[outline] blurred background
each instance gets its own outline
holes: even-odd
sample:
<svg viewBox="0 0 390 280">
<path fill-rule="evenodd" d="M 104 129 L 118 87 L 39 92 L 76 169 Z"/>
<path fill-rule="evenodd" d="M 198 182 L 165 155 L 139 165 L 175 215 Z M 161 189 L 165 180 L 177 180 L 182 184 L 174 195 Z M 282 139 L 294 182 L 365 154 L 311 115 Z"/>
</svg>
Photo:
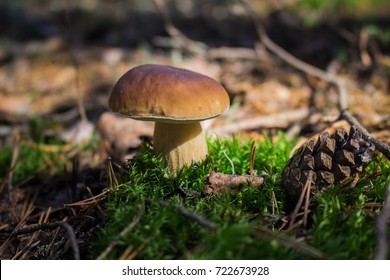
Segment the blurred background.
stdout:
<svg viewBox="0 0 390 280">
<path fill-rule="evenodd" d="M 321 114 L 330 114 L 335 99 L 323 92 L 331 93 L 324 82 L 298 71 L 281 60 L 278 55 L 268 51 L 259 38 L 253 18 L 241 1 L 193 1 L 189 0 L 111 1 L 88 0 L 84 1 L 24 1 L 4 0 L 0 5 L 0 133 L 3 145 L 15 125 L 37 136 L 51 137 L 58 136 L 65 141 L 81 141 L 89 136 L 71 130 L 79 120 L 87 120 L 96 124 L 107 109 L 107 98 L 112 86 L 125 71 L 139 64 L 150 63 L 168 64 L 197 71 L 213 77 L 221 82 L 229 91 L 234 109 L 245 107 L 230 113 L 230 120 L 252 118 L 256 115 L 270 115 L 310 106 L 311 110 L 318 109 Z M 367 106 L 358 110 L 370 113 L 367 117 L 379 120 L 378 114 L 387 114 L 389 110 L 388 92 L 390 33 L 390 3 L 385 0 L 290 0 L 256 1 L 247 1 L 262 24 L 271 40 L 296 57 L 317 67 L 352 77 L 355 82 L 363 82 L 350 91 L 361 90 L 365 93 L 356 100 L 351 99 L 351 106 Z M 286 130 L 290 123 L 248 127 L 252 130 L 275 127 Z M 148 128 L 140 134 L 148 134 Z"/>
<path fill-rule="evenodd" d="M 240 1 L 193 1 L 189 0 L 173 1 L 100 1 L 96 0 L 76 1 L 11 1 L 3 0 L 0 7 L 0 135 L 2 139 L 10 134 L 12 125 L 22 125 L 22 129 L 31 129 L 31 123 L 47 121 L 53 125 L 59 119 L 57 130 L 43 132 L 52 133 L 76 123 L 78 116 L 96 123 L 107 108 L 106 103 L 110 89 L 119 77 L 131 67 L 145 63 L 162 63 L 191 69 L 216 78 L 228 89 L 234 104 L 243 105 L 250 102 L 255 114 L 266 115 L 300 107 L 304 102 L 315 101 L 312 105 L 321 109 L 332 100 L 320 94 L 311 95 L 313 91 L 326 91 L 320 83 L 280 61 L 277 55 L 269 52 L 261 43 L 252 17 Z M 366 92 L 363 103 L 367 103 L 367 98 L 376 100 L 369 112 L 388 113 L 388 103 L 383 97 L 369 94 L 380 90 L 387 96 L 388 90 L 390 34 L 390 3 L 385 0 L 329 0 L 290 0 L 256 1 L 246 1 L 261 21 L 268 35 L 274 42 L 299 59 L 326 70 L 336 71 L 353 76 L 355 80 L 365 82 Z M 61 137 L 67 140 L 74 137 L 66 137 L 63 130 Z"/>
</svg>

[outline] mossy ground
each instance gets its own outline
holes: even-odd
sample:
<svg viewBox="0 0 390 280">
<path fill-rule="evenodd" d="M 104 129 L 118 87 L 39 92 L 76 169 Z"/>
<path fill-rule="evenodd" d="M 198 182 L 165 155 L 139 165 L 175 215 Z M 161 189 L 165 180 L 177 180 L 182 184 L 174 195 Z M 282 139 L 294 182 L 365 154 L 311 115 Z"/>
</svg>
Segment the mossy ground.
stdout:
<svg viewBox="0 0 390 280">
<path fill-rule="evenodd" d="M 236 139 L 230 139 L 209 141 L 209 158 L 203 162 L 184 169 L 175 176 L 167 170 L 161 157 L 155 154 L 151 148 L 145 145 L 141 153 L 128 162 L 128 174 L 122 178 L 118 178 L 123 185 L 118 191 L 111 194 L 105 205 L 105 210 L 109 220 L 97 237 L 90 245 L 90 258 L 97 258 L 134 219 L 140 218 L 125 236 L 118 239 L 118 242 L 104 258 L 111 259 L 127 258 L 144 259 L 310 259 L 314 258 L 335 259 L 372 259 L 375 248 L 375 220 L 383 201 L 386 187 L 390 179 L 390 163 L 383 159 L 374 161 L 367 169 L 367 173 L 353 186 L 335 187 L 318 196 L 310 214 L 308 227 L 304 230 L 278 230 L 288 219 L 286 198 L 280 186 L 280 174 L 295 143 L 288 140 L 280 133 L 277 141 L 273 142 L 267 138 L 260 142 L 255 142 L 254 167 L 254 175 L 267 174 L 267 181 L 260 187 L 254 188 L 249 185 L 242 186 L 239 191 L 207 196 L 202 195 L 204 183 L 211 170 L 228 174 L 234 173 L 240 175 L 249 173 L 252 145 L 252 141 Z M 202 217 L 216 226 L 216 230 L 211 230 L 184 214 L 177 206 L 178 204 L 194 215 Z"/>
</svg>

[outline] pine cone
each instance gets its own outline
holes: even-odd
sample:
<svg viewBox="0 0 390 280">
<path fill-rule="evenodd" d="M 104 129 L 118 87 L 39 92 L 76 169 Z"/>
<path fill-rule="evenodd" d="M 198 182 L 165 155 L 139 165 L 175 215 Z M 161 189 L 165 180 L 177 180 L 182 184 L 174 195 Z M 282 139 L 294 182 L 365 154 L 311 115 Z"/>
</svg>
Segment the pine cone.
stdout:
<svg viewBox="0 0 390 280">
<path fill-rule="evenodd" d="M 375 148 L 373 144 L 362 139 L 361 131 L 355 127 L 351 127 L 349 134 L 341 128 L 331 135 L 327 132 L 322 133 L 319 137 L 310 140 L 300 147 L 293 157 L 288 161 L 282 173 L 282 185 L 292 203 L 296 203 L 298 200 L 307 180 L 311 177 L 311 195 L 314 195 L 320 191 L 326 190 L 331 186 L 345 183 L 356 174 L 362 173 L 364 169 L 376 156 Z"/>
</svg>

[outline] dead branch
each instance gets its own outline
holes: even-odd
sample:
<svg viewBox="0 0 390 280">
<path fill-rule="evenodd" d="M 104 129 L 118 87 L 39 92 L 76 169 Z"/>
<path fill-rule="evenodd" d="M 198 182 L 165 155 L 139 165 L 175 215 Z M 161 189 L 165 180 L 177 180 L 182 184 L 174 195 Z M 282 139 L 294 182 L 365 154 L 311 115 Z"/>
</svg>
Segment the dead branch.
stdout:
<svg viewBox="0 0 390 280">
<path fill-rule="evenodd" d="M 377 241 L 375 253 L 374 258 L 378 260 L 383 260 L 387 259 L 389 247 L 388 244 L 388 228 L 390 221 L 390 182 L 386 191 L 384 204 L 381 212 L 376 220 L 376 235 Z"/>
<path fill-rule="evenodd" d="M 254 61 L 259 59 L 259 57 L 256 51 L 252 49 L 248 48 L 238 47 L 222 47 L 218 48 L 214 48 L 207 50 L 206 55 L 207 58 L 211 60 L 221 59 L 232 60 L 249 60 Z"/>
<path fill-rule="evenodd" d="M 40 230 L 49 229 L 55 229 L 59 227 L 60 227 L 64 228 L 67 232 L 70 240 L 73 251 L 73 255 L 75 260 L 80 260 L 80 255 L 79 248 L 77 242 L 75 233 L 72 227 L 67 222 L 63 221 L 56 221 L 58 222 L 48 223 L 44 223 L 32 225 L 19 229 L 14 230 L 11 234 L 10 239 L 11 239 L 19 235 L 21 235 L 35 232 Z"/>
<path fill-rule="evenodd" d="M 261 238 L 261 239 L 279 243 L 281 245 L 299 252 L 301 252 L 316 259 L 324 259 L 325 257 L 324 253 L 313 247 L 304 242 L 301 242 L 296 239 L 284 234 L 277 234 L 273 231 L 264 226 L 259 226 L 250 234 L 256 238 Z"/>
<path fill-rule="evenodd" d="M 162 18 L 164 26 L 168 34 L 175 40 L 179 47 L 188 52 L 199 55 L 204 53 L 206 48 L 203 43 L 195 41 L 190 39 L 186 36 L 178 29 L 174 25 L 170 17 L 165 0 L 153 0 L 153 1 L 159 12 Z"/>
<path fill-rule="evenodd" d="M 209 221 L 203 217 L 192 212 L 183 206 L 178 204 L 172 204 L 167 201 L 160 200 L 160 201 L 156 202 L 161 206 L 166 207 L 171 206 L 176 210 L 182 214 L 184 216 L 206 228 L 211 232 L 215 232 L 217 229 L 216 225 L 213 222 Z M 154 202 L 150 199 L 146 199 L 147 204 L 151 204 Z"/>
<path fill-rule="evenodd" d="M 218 135 L 224 135 L 246 130 L 250 130 L 255 129 L 259 127 L 276 127 L 283 128 L 287 127 L 292 123 L 296 122 L 301 121 L 308 117 L 311 111 L 307 108 L 300 109 L 282 112 L 282 113 L 269 116 L 258 116 L 253 118 L 237 121 L 218 127 L 213 128 L 210 132 L 214 133 Z"/>
<path fill-rule="evenodd" d="M 372 136 L 359 122 L 348 110 L 342 110 L 340 116 L 343 120 L 344 119 L 350 123 L 351 124 L 357 127 L 361 130 L 363 138 L 367 141 L 368 141 L 374 144 L 378 151 L 379 151 L 390 160 L 390 147 L 381 141 Z"/>
<path fill-rule="evenodd" d="M 219 173 L 212 171 L 206 181 L 204 186 L 203 193 L 208 195 L 211 194 L 215 194 L 223 191 L 234 190 L 238 190 L 239 187 L 245 184 L 249 184 L 253 187 L 261 186 L 265 182 L 265 178 L 260 176 L 242 175 L 235 175 Z"/>
<path fill-rule="evenodd" d="M 132 222 L 126 227 L 114 238 L 103 252 L 99 255 L 97 259 L 100 260 L 104 259 L 107 255 L 107 254 L 111 252 L 114 247 L 118 244 L 120 240 L 126 236 L 138 223 L 140 220 L 142 212 L 142 207 L 138 203 L 137 208 L 137 213 Z"/>
</svg>

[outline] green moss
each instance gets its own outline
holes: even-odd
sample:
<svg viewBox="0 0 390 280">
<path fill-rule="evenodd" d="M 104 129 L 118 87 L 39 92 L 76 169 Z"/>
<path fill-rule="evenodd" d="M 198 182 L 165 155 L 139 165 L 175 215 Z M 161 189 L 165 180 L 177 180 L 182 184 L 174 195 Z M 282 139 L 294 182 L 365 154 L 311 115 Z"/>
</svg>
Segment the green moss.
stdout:
<svg viewBox="0 0 390 280">
<path fill-rule="evenodd" d="M 144 146 L 142 152 L 128 163 L 129 171 L 127 178 L 121 178 L 125 185 L 117 192 L 112 194 L 105 206 L 109 221 L 91 245 L 90 257 L 95 258 L 130 224 L 137 215 L 137 205 L 141 205 L 142 213 L 138 223 L 114 248 L 105 258 L 118 259 L 126 249 L 133 252 L 132 258 L 145 259 L 297 259 L 323 258 L 362 259 L 371 258 L 375 247 L 374 226 L 376 210 L 366 208 L 368 202 L 382 202 L 386 184 L 390 179 L 390 166 L 389 162 L 373 163 L 370 167 L 370 176 L 363 177 L 354 188 L 336 187 L 319 196 L 311 216 L 306 240 L 302 241 L 296 238 L 294 232 L 278 230 L 284 215 L 285 197 L 280 185 L 280 174 L 289 156 L 290 151 L 295 143 L 287 140 L 281 133 L 279 139 L 275 144 L 269 139 L 255 143 L 256 148 L 254 166 L 254 174 L 267 174 L 267 179 L 264 185 L 257 189 L 245 184 L 238 192 L 230 192 L 204 197 L 202 193 L 204 182 L 212 170 L 229 174 L 248 174 L 250 169 L 250 155 L 252 142 L 235 139 L 219 139 L 209 142 L 209 158 L 204 161 L 185 168 L 175 176 L 168 172 L 161 157 L 155 154 L 151 148 Z M 214 231 L 190 218 L 178 209 L 178 205 L 216 225 Z M 274 202 L 276 197 L 277 207 Z"/>
<path fill-rule="evenodd" d="M 324 253 L 335 259 L 372 259 L 376 242 L 375 229 L 375 218 L 381 209 L 374 204 L 383 202 L 385 190 L 390 181 L 390 166 L 389 162 L 382 161 L 379 163 L 372 163 L 368 170 L 367 174 L 377 174 L 364 176 L 354 188 L 342 187 L 335 187 L 319 196 L 313 218 L 313 224 L 309 232 L 311 239 L 309 243 L 316 247 L 321 247 Z"/>
</svg>

